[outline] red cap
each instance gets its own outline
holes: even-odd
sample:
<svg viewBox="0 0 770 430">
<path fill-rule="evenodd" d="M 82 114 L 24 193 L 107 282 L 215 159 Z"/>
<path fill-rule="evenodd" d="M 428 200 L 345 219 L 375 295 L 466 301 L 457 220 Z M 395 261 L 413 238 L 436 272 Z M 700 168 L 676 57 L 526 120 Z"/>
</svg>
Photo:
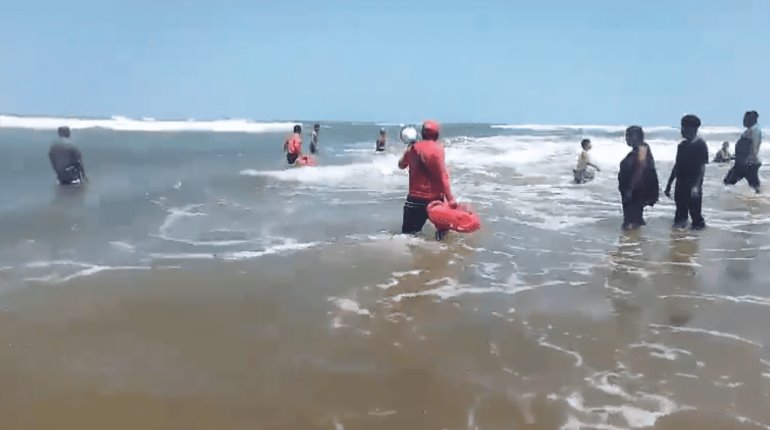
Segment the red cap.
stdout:
<svg viewBox="0 0 770 430">
<path fill-rule="evenodd" d="M 429 133 L 431 134 L 435 134 L 435 136 L 438 136 L 440 132 L 440 126 L 438 122 L 432 120 L 428 120 L 423 123 L 422 130 L 423 134 Z"/>
</svg>

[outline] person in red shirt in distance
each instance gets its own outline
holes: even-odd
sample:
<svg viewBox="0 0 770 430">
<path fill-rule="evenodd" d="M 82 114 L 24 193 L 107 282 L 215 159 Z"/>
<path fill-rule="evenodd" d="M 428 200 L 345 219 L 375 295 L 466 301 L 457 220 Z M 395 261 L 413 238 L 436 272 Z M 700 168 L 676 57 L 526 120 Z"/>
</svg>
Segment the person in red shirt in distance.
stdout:
<svg viewBox="0 0 770 430">
<path fill-rule="evenodd" d="M 293 130 L 293 134 L 287 138 L 284 144 L 284 150 L 287 154 L 287 161 L 289 165 L 293 165 L 301 155 L 302 140 L 301 135 L 302 129 L 300 125 L 295 125 Z"/>
<path fill-rule="evenodd" d="M 445 163 L 445 153 L 443 145 L 439 142 L 440 126 L 436 121 L 424 121 L 421 132 L 422 140 L 408 146 L 398 164 L 400 169 L 409 169 L 409 190 L 404 207 L 403 214 L 402 234 L 416 234 L 420 232 L 428 218 L 427 205 L 433 201 L 447 201 L 453 209 L 457 204 L 451 190 L 449 178 Z M 437 239 L 441 240 L 444 232 L 437 232 Z"/>
</svg>

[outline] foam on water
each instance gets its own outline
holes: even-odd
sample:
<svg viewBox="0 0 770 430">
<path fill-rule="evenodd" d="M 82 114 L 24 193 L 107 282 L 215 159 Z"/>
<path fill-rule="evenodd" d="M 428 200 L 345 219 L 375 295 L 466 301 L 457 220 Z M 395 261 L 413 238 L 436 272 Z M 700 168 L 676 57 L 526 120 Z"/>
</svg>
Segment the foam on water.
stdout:
<svg viewBox="0 0 770 430">
<path fill-rule="evenodd" d="M 616 134 L 625 132 L 627 126 L 611 125 L 555 125 L 533 124 L 500 124 L 489 126 L 493 129 L 545 132 L 557 132 L 566 131 L 599 133 Z M 731 126 L 704 126 L 699 129 L 701 134 L 707 136 L 718 134 L 720 135 L 729 134 L 740 134 L 743 130 L 743 128 Z M 679 126 L 642 126 L 646 133 L 667 132 L 678 133 Z M 767 133 L 764 129 L 762 133 Z"/>
<path fill-rule="evenodd" d="M 284 243 L 275 245 L 259 251 L 242 251 L 226 253 L 218 256 L 221 258 L 227 260 L 240 260 L 257 258 L 268 255 L 283 254 L 306 250 L 320 245 L 320 242 L 309 242 L 301 243 L 291 239 L 284 241 Z"/>
<path fill-rule="evenodd" d="M 50 272 L 46 274 L 38 276 L 33 275 L 24 277 L 23 280 L 27 282 L 33 282 L 57 284 L 67 282 L 77 278 L 86 277 L 107 271 L 136 270 L 150 270 L 150 267 L 144 266 L 107 266 L 69 260 L 56 260 L 54 261 L 43 261 L 31 262 L 24 265 L 25 269 L 31 269 L 32 272 L 45 270 Z"/>
<path fill-rule="evenodd" d="M 34 129 L 39 130 L 54 130 L 61 126 L 67 126 L 73 129 L 88 129 L 97 128 L 121 131 L 168 132 L 211 132 L 252 133 L 289 132 L 295 123 L 281 122 L 254 122 L 243 119 L 232 119 L 207 121 L 195 120 L 180 120 L 164 121 L 147 118 L 138 120 L 125 117 L 117 116 L 107 119 L 93 119 L 46 117 L 25 117 L 5 115 L 0 115 L 0 128 Z"/>
<path fill-rule="evenodd" d="M 770 298 L 766 297 L 746 295 L 742 296 L 730 296 L 711 294 L 690 295 L 684 294 L 675 294 L 673 295 L 665 295 L 660 298 L 679 298 L 717 302 L 728 302 L 744 304 L 749 304 L 763 306 L 770 306 Z"/>
<path fill-rule="evenodd" d="M 673 361 L 677 360 L 681 355 L 692 356 L 692 352 L 683 349 L 672 347 L 663 344 L 642 342 L 635 344 L 629 345 L 629 348 L 645 348 L 650 350 L 650 354 L 651 356 L 668 360 Z"/>
<path fill-rule="evenodd" d="M 620 386 L 617 382 L 638 380 L 638 375 L 631 375 L 622 370 L 618 372 L 606 371 L 598 372 L 585 379 L 590 388 L 615 398 L 623 405 L 609 404 L 605 405 L 587 406 L 582 394 L 578 392 L 571 393 L 567 398 L 567 404 L 579 415 L 571 415 L 567 422 L 561 429 L 606 428 L 646 428 L 654 426 L 659 418 L 690 408 L 679 406 L 670 399 L 664 396 L 640 391 L 631 392 Z M 625 427 L 616 427 L 608 423 L 616 421 L 621 418 L 625 423 Z"/>
<path fill-rule="evenodd" d="M 384 185 L 388 185 L 391 178 L 393 185 L 406 185 L 406 172 L 400 170 L 397 165 L 398 157 L 393 154 L 385 154 L 367 162 L 360 162 L 343 165 L 334 165 L 293 168 L 288 168 L 281 170 L 260 171 L 252 169 L 246 169 L 239 173 L 244 176 L 267 177 L 282 181 L 329 187 L 344 186 L 350 187 L 382 190 Z"/>
<path fill-rule="evenodd" d="M 346 312 L 353 313 L 359 315 L 372 317 L 372 313 L 367 309 L 361 308 L 360 304 L 353 300 L 348 298 L 338 298 L 332 297 L 327 300 L 333 302 L 337 306 L 339 310 Z"/>
<path fill-rule="evenodd" d="M 574 367 L 581 367 L 584 361 L 582 356 L 578 353 L 574 351 L 570 350 L 546 341 L 546 336 L 542 336 L 539 340 L 538 343 L 542 346 L 561 352 L 570 356 L 575 359 Z"/>
<path fill-rule="evenodd" d="M 663 329 L 675 333 L 685 333 L 705 335 L 720 338 L 734 340 L 758 347 L 763 347 L 761 343 L 730 333 L 691 327 L 685 327 L 665 325 L 655 324 L 650 324 L 649 327 L 656 329 Z"/>
<path fill-rule="evenodd" d="M 417 292 L 404 293 L 391 297 L 390 299 L 397 302 L 406 299 L 427 296 L 434 296 L 439 299 L 444 300 L 470 294 L 484 294 L 495 293 L 509 295 L 513 295 L 545 287 L 561 286 L 568 285 L 563 282 L 554 280 L 535 285 L 522 285 L 514 273 L 506 283 L 493 283 L 489 286 L 481 287 L 461 283 L 457 280 L 449 277 L 434 279 L 423 284 L 429 287 L 436 285 L 440 286 Z"/>
</svg>

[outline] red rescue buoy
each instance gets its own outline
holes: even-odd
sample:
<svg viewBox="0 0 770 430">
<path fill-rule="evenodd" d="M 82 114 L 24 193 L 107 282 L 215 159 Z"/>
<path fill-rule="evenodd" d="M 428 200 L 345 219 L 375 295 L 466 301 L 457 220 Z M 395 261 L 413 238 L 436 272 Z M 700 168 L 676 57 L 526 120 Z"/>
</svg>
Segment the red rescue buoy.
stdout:
<svg viewBox="0 0 770 430">
<path fill-rule="evenodd" d="M 316 166 L 316 162 L 314 158 L 313 157 L 308 155 L 304 155 L 299 157 L 296 162 L 297 167 L 298 166 Z"/>
<path fill-rule="evenodd" d="M 440 201 L 434 201 L 428 205 L 427 210 L 429 219 L 435 226 L 437 230 L 441 231 L 450 230 L 462 233 L 470 233 L 478 230 L 481 226 L 480 220 L 477 214 L 472 211 L 469 207 L 460 205 L 453 209 L 446 202 Z"/>
</svg>

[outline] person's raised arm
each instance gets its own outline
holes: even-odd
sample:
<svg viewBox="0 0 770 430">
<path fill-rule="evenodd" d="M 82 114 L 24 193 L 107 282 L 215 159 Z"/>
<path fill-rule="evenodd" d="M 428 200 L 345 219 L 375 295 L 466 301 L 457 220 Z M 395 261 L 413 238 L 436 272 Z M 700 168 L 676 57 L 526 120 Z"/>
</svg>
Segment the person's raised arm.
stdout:
<svg viewBox="0 0 770 430">
<path fill-rule="evenodd" d="M 412 149 L 412 145 L 410 145 L 404 152 L 402 156 L 399 160 L 398 165 L 399 169 L 406 169 L 409 165 L 408 158 L 408 154 Z"/>
</svg>

